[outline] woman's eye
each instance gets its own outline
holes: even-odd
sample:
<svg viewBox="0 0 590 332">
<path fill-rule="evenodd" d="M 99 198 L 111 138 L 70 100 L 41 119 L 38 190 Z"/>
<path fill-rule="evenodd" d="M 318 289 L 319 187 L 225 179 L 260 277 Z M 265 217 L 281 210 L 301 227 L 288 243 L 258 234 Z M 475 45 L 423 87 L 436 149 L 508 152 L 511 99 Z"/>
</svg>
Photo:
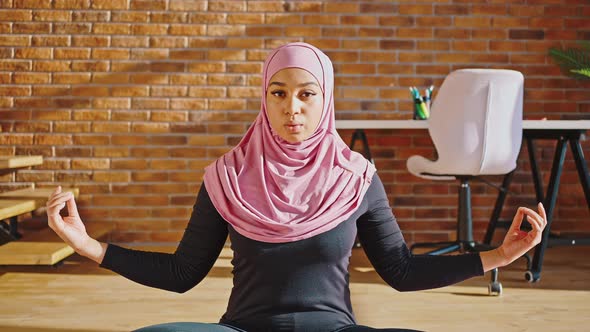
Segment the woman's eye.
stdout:
<svg viewBox="0 0 590 332">
<path fill-rule="evenodd" d="M 303 92 L 302 95 L 304 98 L 308 98 L 312 96 L 315 96 L 316 94 L 312 92 Z"/>
<path fill-rule="evenodd" d="M 282 97 L 284 96 L 284 92 L 279 90 L 277 91 L 275 91 L 271 92 L 272 95 L 278 97 Z"/>
</svg>

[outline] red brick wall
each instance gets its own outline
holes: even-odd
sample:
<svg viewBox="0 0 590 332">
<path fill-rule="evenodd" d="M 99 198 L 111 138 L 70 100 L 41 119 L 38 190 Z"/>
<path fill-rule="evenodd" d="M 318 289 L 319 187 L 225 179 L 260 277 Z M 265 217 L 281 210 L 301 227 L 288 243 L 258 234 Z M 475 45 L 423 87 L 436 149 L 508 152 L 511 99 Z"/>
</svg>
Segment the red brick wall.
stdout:
<svg viewBox="0 0 590 332">
<path fill-rule="evenodd" d="M 119 242 L 177 242 L 185 226 L 206 165 L 236 144 L 259 110 L 260 70 L 268 50 L 288 41 L 306 41 L 323 49 L 333 60 L 336 73 L 336 106 L 338 119 L 390 119 L 411 118 L 408 86 L 438 86 L 450 71 L 464 67 L 513 68 L 525 74 L 525 118 L 590 118 L 590 85 L 562 76 L 557 66 L 546 56 L 549 47 L 572 45 L 575 40 L 590 40 L 590 2 L 582 0 L 389 2 L 385 1 L 284 1 L 92 0 L 0 0 L 0 155 L 41 154 L 46 158 L 43 166 L 0 177 L 0 191 L 29 186 L 76 185 L 81 191 L 79 206 L 85 222 L 108 221 L 117 226 L 111 240 Z M 380 173 L 385 182 L 395 211 L 409 241 L 453 238 L 456 212 L 456 184 L 420 180 L 407 173 L 404 160 L 414 153 L 433 155 L 432 143 L 425 132 L 370 131 L 369 135 Z M 588 210 L 568 153 L 556 215 L 555 229 L 589 231 Z M 486 224 L 496 195 L 495 189 L 476 183 L 473 188 L 473 208 L 478 238 Z M 511 214 L 516 204 L 534 205 L 532 183 L 527 172 L 518 172 L 513 190 L 520 194 L 511 197 L 505 214 Z M 550 166 L 553 145 L 540 145 L 543 170 Z M 522 169 L 529 167 L 525 152 L 519 162 Z M 346 141 L 350 138 L 350 131 L 341 132 Z M 583 141 L 586 153 L 590 145 Z"/>
</svg>

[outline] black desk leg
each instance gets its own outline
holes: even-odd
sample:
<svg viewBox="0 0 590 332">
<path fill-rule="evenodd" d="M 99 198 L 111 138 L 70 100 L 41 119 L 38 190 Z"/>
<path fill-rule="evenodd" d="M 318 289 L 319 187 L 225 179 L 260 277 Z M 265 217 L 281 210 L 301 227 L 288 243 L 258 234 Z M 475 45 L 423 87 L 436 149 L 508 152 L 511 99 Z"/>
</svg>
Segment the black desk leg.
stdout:
<svg viewBox="0 0 590 332">
<path fill-rule="evenodd" d="M 588 168 L 586 164 L 584 156 L 579 137 L 576 139 L 570 139 L 570 146 L 572 150 L 578 173 L 584 192 L 587 203 L 588 208 L 590 209 L 590 180 Z"/>
<path fill-rule="evenodd" d="M 532 138 L 525 138 L 527 143 L 527 148 L 529 156 L 530 165 L 532 173 L 536 196 L 537 202 L 544 202 L 544 197 L 542 179 L 538 167 L 536 160 L 534 143 Z"/>
<path fill-rule="evenodd" d="M 374 164 L 374 161 L 371 155 L 371 154 L 367 138 L 365 133 L 364 130 L 360 129 L 356 129 L 353 134 L 352 137 L 351 142 L 349 146 L 350 149 L 353 150 L 357 139 L 360 139 L 363 146 L 363 153 L 364 157 Z"/>
<path fill-rule="evenodd" d="M 533 259 L 531 270 L 527 272 L 525 276 L 528 281 L 537 282 L 540 278 L 541 269 L 545 250 L 549 241 L 549 237 L 552 220 L 552 216 L 555 206 L 558 190 L 560 178 L 563 168 L 567 146 L 567 138 L 561 137 L 558 141 L 551 170 L 551 173 L 544 204 L 547 217 L 547 224 L 543 232 L 541 243 L 537 245 Z"/>
</svg>

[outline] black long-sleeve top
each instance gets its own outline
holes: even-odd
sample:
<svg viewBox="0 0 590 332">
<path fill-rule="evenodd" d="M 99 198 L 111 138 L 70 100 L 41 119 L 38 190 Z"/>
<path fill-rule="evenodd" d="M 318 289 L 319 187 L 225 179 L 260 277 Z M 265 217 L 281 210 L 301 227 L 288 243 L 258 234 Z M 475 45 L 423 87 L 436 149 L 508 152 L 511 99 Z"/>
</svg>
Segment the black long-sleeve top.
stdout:
<svg viewBox="0 0 590 332">
<path fill-rule="evenodd" d="M 244 237 L 222 218 L 212 203 L 203 184 L 199 192 L 190 221 L 175 253 L 171 254 L 132 250 L 109 244 L 101 266 L 116 272 L 133 281 L 149 286 L 177 292 L 185 292 L 199 283 L 208 273 L 219 255 L 228 235 L 233 249 L 233 287 L 226 312 L 220 321 L 249 331 L 328 331 L 355 323 L 350 299 L 348 265 L 357 232 L 363 248 L 372 264 L 382 279 L 398 291 L 409 291 L 435 288 L 450 285 L 474 276 L 484 274 L 479 254 L 469 254 L 450 256 L 413 255 L 409 251 L 393 214 L 380 179 L 375 175 L 359 209 L 349 218 L 330 231 L 299 241 L 284 243 L 266 243 Z"/>
</svg>

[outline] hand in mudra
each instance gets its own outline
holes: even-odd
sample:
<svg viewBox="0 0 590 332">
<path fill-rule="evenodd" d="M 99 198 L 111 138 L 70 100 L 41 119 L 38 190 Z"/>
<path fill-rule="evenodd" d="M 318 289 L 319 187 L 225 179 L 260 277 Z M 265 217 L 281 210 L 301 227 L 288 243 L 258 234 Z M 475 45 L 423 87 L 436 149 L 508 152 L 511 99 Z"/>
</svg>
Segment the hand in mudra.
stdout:
<svg viewBox="0 0 590 332">
<path fill-rule="evenodd" d="M 547 217 L 542 203 L 538 203 L 538 213 L 531 209 L 524 207 L 519 207 L 515 215 L 512 223 L 507 233 L 501 246 L 498 248 L 501 255 L 506 260 L 506 264 L 510 263 L 522 256 L 541 242 L 542 233 L 547 223 Z M 525 216 L 532 228 L 528 233 L 519 229 Z"/>
<path fill-rule="evenodd" d="M 89 238 L 85 227 L 79 215 L 73 193 L 69 192 L 62 192 L 61 186 L 58 186 L 54 192 L 49 197 L 46 205 L 47 209 L 48 221 L 49 227 L 56 232 L 58 236 L 75 250 L 77 251 L 85 246 Z M 60 216 L 60 211 L 67 206 L 68 216 L 64 217 Z"/>
</svg>

